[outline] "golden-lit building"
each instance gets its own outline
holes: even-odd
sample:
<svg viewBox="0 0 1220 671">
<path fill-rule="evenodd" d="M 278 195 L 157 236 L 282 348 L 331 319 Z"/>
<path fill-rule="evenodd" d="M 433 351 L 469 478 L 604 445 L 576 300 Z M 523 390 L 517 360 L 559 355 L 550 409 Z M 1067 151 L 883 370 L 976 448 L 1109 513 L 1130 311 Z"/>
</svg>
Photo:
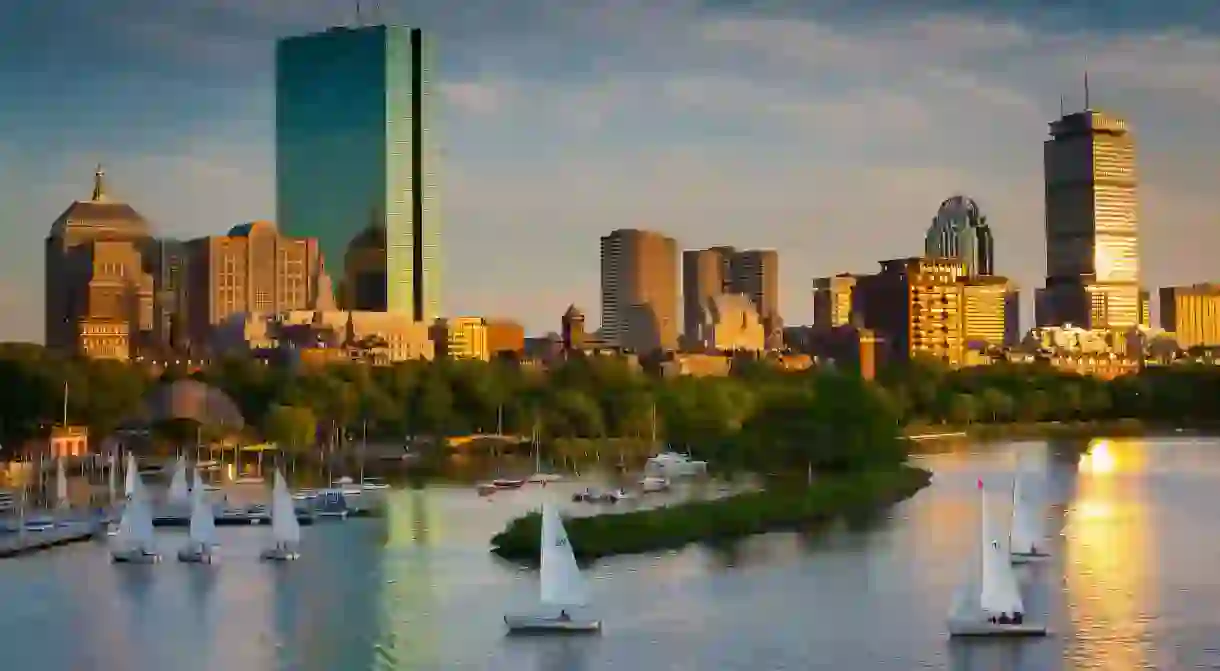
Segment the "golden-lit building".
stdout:
<svg viewBox="0 0 1220 671">
<path fill-rule="evenodd" d="M 677 342 L 678 256 L 675 240 L 657 232 L 634 229 L 618 229 L 600 239 L 600 273 L 602 314 L 601 335 L 611 344 L 641 352 L 675 349 Z"/>
<path fill-rule="evenodd" d="M 316 240 L 283 236 L 272 222 L 259 221 L 233 227 L 227 235 L 213 236 L 191 240 L 185 243 L 189 260 L 189 324 L 192 342 L 200 343 L 208 341 L 212 330 L 231 315 L 248 314 L 267 316 L 292 311 L 323 309 L 333 302 L 333 297 L 320 295 L 331 290 L 329 280 L 325 278 Z"/>
<path fill-rule="evenodd" d="M 1134 141 L 1124 119 L 1088 108 L 1065 116 L 1049 125 L 1051 137 L 1044 145 L 1047 276 L 1041 325 L 1077 324 L 1086 328 L 1126 328 L 1142 324 L 1138 227 L 1137 173 Z"/>
<path fill-rule="evenodd" d="M 1019 302 L 1014 285 L 1006 278 L 995 276 L 975 276 L 959 280 L 961 285 L 962 323 L 964 341 L 969 347 L 998 348 L 1015 344 L 1018 338 Z"/>
<path fill-rule="evenodd" d="M 852 320 L 852 294 L 858 278 L 850 273 L 843 273 L 832 277 L 815 278 L 812 283 L 813 287 L 814 316 L 813 323 L 817 327 L 833 328 L 850 324 Z"/>
<path fill-rule="evenodd" d="M 720 294 L 743 294 L 751 303 L 762 325 L 774 327 L 779 325 L 779 266 L 778 253 L 774 250 L 738 250 L 728 245 L 700 250 L 688 250 L 682 253 L 682 289 L 685 339 L 691 347 L 701 347 L 701 338 L 697 333 L 702 327 L 708 302 Z"/>
<path fill-rule="evenodd" d="M 766 332 L 751 299 L 745 294 L 726 294 L 712 296 L 705 302 L 702 320 L 695 334 L 697 341 L 693 344 L 705 351 L 724 352 L 762 352 L 766 347 Z"/>
<path fill-rule="evenodd" d="M 112 199 L 106 192 L 103 169 L 99 165 L 95 172 L 92 196 L 88 201 L 74 201 L 54 222 L 45 243 L 45 341 L 52 349 L 99 358 L 127 360 L 134 356 L 133 351 L 150 337 L 154 326 L 153 311 L 154 286 L 152 276 L 145 270 L 140 248 L 150 239 L 149 226 L 145 219 L 128 204 Z"/>
<path fill-rule="evenodd" d="M 83 426 L 54 426 L 51 430 L 48 440 L 48 453 L 51 458 L 68 457 L 81 457 L 89 454 L 88 428 Z"/>
<path fill-rule="evenodd" d="M 934 358 L 954 367 L 961 365 L 964 359 L 962 285 L 958 280 L 965 275 L 965 263 L 959 259 L 936 257 L 911 257 L 880 262 L 882 272 L 858 278 L 853 295 L 853 314 L 859 317 L 864 327 L 879 332 L 888 343 L 895 360 L 900 361 L 920 357 Z"/>
<path fill-rule="evenodd" d="M 520 356 L 524 350 L 525 335 L 523 326 L 515 321 L 504 319 L 485 319 L 487 348 L 490 357 L 510 355 Z"/>
<path fill-rule="evenodd" d="M 491 355 L 488 345 L 488 326 L 486 320 L 480 317 L 455 317 L 438 319 L 431 329 L 435 350 L 438 356 L 445 356 L 456 359 L 473 359 L 488 361 Z"/>
<path fill-rule="evenodd" d="M 294 310 L 272 315 L 235 314 L 223 321 L 214 331 L 212 341 L 214 350 L 221 354 L 234 351 L 266 350 L 276 348 L 295 352 L 303 363 L 322 363 L 350 360 L 363 360 L 370 363 L 387 364 L 412 360 L 432 360 L 435 351 L 428 325 L 413 321 L 407 313 L 371 311 L 315 310 Z"/>
<path fill-rule="evenodd" d="M 1193 347 L 1220 347 L 1220 285 L 1204 283 L 1189 286 L 1167 287 L 1159 289 L 1160 303 L 1160 318 L 1161 326 L 1164 330 L 1175 334 L 1178 345 L 1183 349 L 1189 349 Z"/>
</svg>

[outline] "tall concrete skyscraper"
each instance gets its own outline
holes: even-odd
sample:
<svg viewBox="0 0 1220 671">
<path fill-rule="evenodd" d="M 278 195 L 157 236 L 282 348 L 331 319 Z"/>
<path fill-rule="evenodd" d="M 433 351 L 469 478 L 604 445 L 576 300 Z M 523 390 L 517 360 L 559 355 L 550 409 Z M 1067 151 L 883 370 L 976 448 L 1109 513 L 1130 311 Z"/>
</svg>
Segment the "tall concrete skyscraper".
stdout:
<svg viewBox="0 0 1220 671">
<path fill-rule="evenodd" d="M 600 334 L 613 344 L 642 352 L 675 347 L 677 338 L 677 246 L 674 239 L 652 231 L 632 229 L 618 229 L 600 239 L 602 321 Z"/>
<path fill-rule="evenodd" d="M 286 235 L 317 238 L 331 275 L 349 277 L 339 269 L 350 241 L 362 233 L 371 220 L 385 223 L 385 268 L 359 270 L 370 277 L 357 278 L 364 287 L 377 283 L 384 287 L 384 304 L 374 307 L 407 314 L 417 321 L 430 321 L 440 315 L 440 216 L 436 188 L 436 161 L 429 124 L 431 57 L 422 31 L 391 26 L 336 27 L 325 32 L 280 40 L 276 50 L 276 190 L 278 223 Z M 366 295 L 380 296 L 381 292 L 365 290 Z"/>
<path fill-rule="evenodd" d="M 1047 265 L 1046 288 L 1041 297 L 1041 325 L 1070 322 L 1088 328 L 1125 328 L 1140 324 L 1141 317 L 1136 157 L 1133 139 L 1125 120 L 1091 109 L 1066 115 L 1049 125 L 1051 137 L 1044 146 L 1045 198 Z"/>
<path fill-rule="evenodd" d="M 956 195 L 942 202 L 925 237 L 925 256 L 960 259 L 965 263 L 967 274 L 973 276 L 989 276 L 994 274 L 994 240 L 986 219 L 973 199 L 960 195 Z"/>
</svg>

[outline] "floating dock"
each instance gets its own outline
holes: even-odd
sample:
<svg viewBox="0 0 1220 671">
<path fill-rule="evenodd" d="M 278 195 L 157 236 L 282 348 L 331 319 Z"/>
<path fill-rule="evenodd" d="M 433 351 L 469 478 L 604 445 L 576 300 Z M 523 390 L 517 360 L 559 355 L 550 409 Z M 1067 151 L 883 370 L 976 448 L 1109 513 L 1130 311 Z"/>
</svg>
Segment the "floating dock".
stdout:
<svg viewBox="0 0 1220 671">
<path fill-rule="evenodd" d="M 27 555 L 63 545 L 91 540 L 95 537 L 100 527 L 94 522 L 74 522 L 41 531 L 11 532 L 0 535 L 0 559 Z"/>
</svg>

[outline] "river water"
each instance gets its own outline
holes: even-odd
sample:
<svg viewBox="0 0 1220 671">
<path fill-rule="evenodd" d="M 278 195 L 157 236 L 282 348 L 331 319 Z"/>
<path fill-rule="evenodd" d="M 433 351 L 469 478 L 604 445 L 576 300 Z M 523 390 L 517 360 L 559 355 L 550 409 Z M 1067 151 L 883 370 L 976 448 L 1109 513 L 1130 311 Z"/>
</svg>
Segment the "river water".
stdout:
<svg viewBox="0 0 1220 671">
<path fill-rule="evenodd" d="M 4 669 L 106 671 L 451 669 L 568 670 L 958 669 L 1011 670 L 1100 669 L 1220 669 L 1220 441 L 1210 438 L 1094 440 L 1092 456 L 1076 459 L 1074 446 L 1040 443 L 962 447 L 917 459 L 936 473 L 933 485 L 871 523 L 809 535 L 773 533 L 718 550 L 692 546 L 680 552 L 608 559 L 588 569 L 592 597 L 606 625 L 601 636 L 580 638 L 505 638 L 501 614 L 536 597 L 536 573 L 494 559 L 486 542 L 505 522 L 565 488 L 525 489 L 482 500 L 469 489 L 439 486 L 391 493 L 387 518 L 307 527 L 301 562 L 278 567 L 257 561 L 266 530 L 221 528 L 222 563 L 213 567 L 180 565 L 171 557 L 183 538 L 178 532 L 158 531 L 169 561 L 152 567 L 111 565 L 104 545 L 89 543 L 0 563 L 0 645 Z M 1053 560 L 1021 569 L 1020 576 L 1030 618 L 1046 618 L 1055 634 L 1045 639 L 949 641 L 943 620 L 977 536 L 976 478 L 988 483 L 997 510 L 1005 508 L 1017 452 L 1046 464 Z"/>
</svg>

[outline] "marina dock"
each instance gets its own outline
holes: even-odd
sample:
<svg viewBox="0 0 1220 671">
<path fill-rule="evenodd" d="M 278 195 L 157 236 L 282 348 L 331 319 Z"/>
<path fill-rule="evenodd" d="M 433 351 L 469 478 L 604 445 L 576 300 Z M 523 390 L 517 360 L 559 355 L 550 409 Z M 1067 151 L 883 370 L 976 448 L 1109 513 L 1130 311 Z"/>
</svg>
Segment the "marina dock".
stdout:
<svg viewBox="0 0 1220 671">
<path fill-rule="evenodd" d="M 26 555 L 63 545 L 91 540 L 95 535 L 99 526 L 93 522 L 74 522 L 41 531 L 13 532 L 0 534 L 0 558 L 6 558 Z"/>
</svg>

